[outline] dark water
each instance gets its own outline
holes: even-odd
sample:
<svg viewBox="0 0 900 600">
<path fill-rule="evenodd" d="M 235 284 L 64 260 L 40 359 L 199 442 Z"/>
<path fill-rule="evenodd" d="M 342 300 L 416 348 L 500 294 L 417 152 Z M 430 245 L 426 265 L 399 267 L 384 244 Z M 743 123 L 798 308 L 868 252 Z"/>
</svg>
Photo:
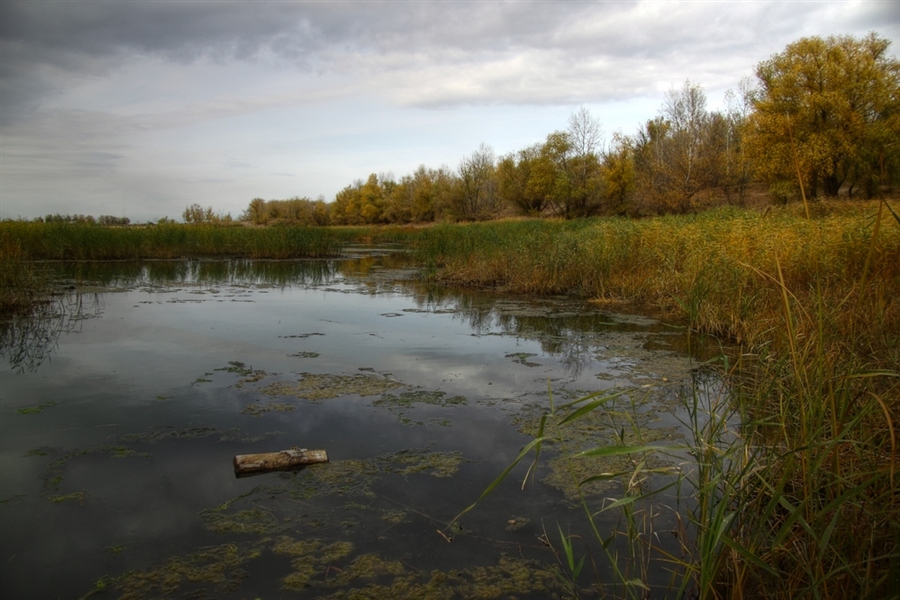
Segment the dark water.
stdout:
<svg viewBox="0 0 900 600">
<path fill-rule="evenodd" d="M 645 443 L 672 446 L 684 443 L 679 398 L 696 380 L 692 370 L 703 356 L 681 331 L 644 317 L 608 314 L 578 300 L 497 297 L 424 286 L 416 282 L 401 255 L 366 253 L 341 261 L 191 261 L 57 265 L 69 290 L 32 320 L 4 324 L 0 400 L 0 585 L 3 598 L 154 597 L 346 597 L 352 589 L 361 597 L 551 597 L 567 590 L 553 571 L 566 561 L 559 530 L 573 535 L 577 556 L 589 556 L 578 582 L 584 597 L 621 593 L 608 558 L 590 532 L 583 509 L 555 447 L 550 445 L 525 489 L 520 488 L 528 460 L 475 509 L 447 527 L 517 456 L 550 406 L 549 386 L 557 405 L 596 391 L 630 388 L 570 444 L 571 451 L 596 445 Z M 672 512 L 635 504 L 643 542 L 613 541 L 627 579 L 638 578 L 660 598 L 671 576 L 646 542 L 679 553 Z M 326 449 L 331 462 L 294 472 L 235 478 L 232 456 L 295 447 Z M 594 512 L 625 493 L 620 477 L 586 496 L 587 507 Z M 620 511 L 604 511 L 595 517 L 603 537 L 628 528 Z M 658 468 L 683 467 L 687 454 L 674 450 L 654 459 Z M 654 498 L 665 505 L 676 502 L 672 491 Z M 662 475 L 643 484 L 650 487 L 671 481 Z"/>
</svg>

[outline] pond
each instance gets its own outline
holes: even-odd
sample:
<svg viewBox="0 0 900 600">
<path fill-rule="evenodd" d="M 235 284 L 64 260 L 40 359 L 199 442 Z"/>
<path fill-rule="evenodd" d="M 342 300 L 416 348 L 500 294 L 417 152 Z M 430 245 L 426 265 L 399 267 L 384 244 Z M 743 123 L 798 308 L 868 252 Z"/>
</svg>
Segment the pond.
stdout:
<svg viewBox="0 0 900 600">
<path fill-rule="evenodd" d="M 639 315 L 613 314 L 576 299 L 511 297 L 420 284 L 402 253 L 359 247 L 345 259 L 306 261 L 193 260 L 52 265 L 65 281 L 65 292 L 30 319 L 3 324 L 0 399 L 0 519 L 0 584 L 3 597 L 124 597 L 530 598 L 564 597 L 577 585 L 583 598 L 624 593 L 616 581 L 639 580 L 656 597 L 666 597 L 674 566 L 659 561 L 665 551 L 678 556 L 690 539 L 668 508 L 678 503 L 678 486 L 622 510 L 600 510 L 629 491 L 627 474 L 577 487 L 590 474 L 635 472 L 637 455 L 572 459 L 577 450 L 610 445 L 659 445 L 667 451 L 641 454 L 643 468 L 656 470 L 629 485 L 664 488 L 686 464 L 683 398 L 704 378 L 704 390 L 719 384 L 698 366 L 712 351 L 682 330 Z M 622 391 L 595 412 L 562 429 L 566 443 L 548 445 L 522 488 L 531 459 L 522 461 L 477 507 L 457 519 L 537 434 L 542 413 L 586 394 Z M 294 471 L 235 477 L 233 456 L 294 448 L 325 449 L 330 461 Z M 598 531 L 623 560 L 614 567 L 592 533 L 584 511 L 594 512 Z M 574 583 L 560 536 L 571 536 L 575 558 L 588 557 Z"/>
</svg>

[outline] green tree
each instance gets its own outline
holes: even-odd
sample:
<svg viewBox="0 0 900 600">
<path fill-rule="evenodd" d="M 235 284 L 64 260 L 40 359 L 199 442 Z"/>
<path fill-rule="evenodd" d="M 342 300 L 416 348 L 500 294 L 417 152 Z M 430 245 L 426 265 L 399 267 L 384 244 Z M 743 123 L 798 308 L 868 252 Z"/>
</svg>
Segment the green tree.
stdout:
<svg viewBox="0 0 900 600">
<path fill-rule="evenodd" d="M 606 197 L 606 212 L 612 214 L 622 214 L 628 211 L 633 196 L 635 185 L 634 152 L 634 143 L 632 139 L 619 133 L 615 133 L 607 150 L 603 153 L 602 166 L 602 173 Z"/>
<path fill-rule="evenodd" d="M 242 216 L 243 220 L 248 221 L 254 224 L 265 224 L 268 219 L 266 204 L 265 200 L 261 198 L 255 198 L 249 203 L 248 207 Z"/>
<path fill-rule="evenodd" d="M 759 64 L 756 69 L 759 86 L 753 98 L 754 111 L 749 117 L 745 135 L 746 146 L 760 175 L 787 197 L 801 182 L 810 196 L 835 196 L 845 184 L 852 191 L 858 184 L 871 196 L 882 181 L 881 162 L 884 157 L 888 175 L 895 175 L 900 147 L 894 142 L 900 138 L 900 63 L 888 54 L 890 42 L 872 33 L 861 39 L 850 36 L 814 37 L 801 39 L 787 46 L 784 51 Z"/>
</svg>

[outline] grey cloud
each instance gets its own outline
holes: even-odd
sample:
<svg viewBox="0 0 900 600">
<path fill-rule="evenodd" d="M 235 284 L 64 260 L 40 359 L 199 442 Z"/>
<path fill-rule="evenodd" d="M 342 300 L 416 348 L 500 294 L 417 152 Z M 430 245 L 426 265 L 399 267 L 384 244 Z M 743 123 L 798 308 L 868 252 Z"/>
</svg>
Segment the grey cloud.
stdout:
<svg viewBox="0 0 900 600">
<path fill-rule="evenodd" d="M 726 69 L 733 70 L 740 60 L 745 70 L 800 35 L 818 23 L 844 20 L 858 27 L 897 25 L 900 19 L 889 2 L 867 2 L 844 6 L 826 2 L 727 3 L 619 2 L 152 2 L 144 0 L 111 2 L 33 2 L 4 0 L 0 5 L 0 88 L 4 109 L 0 118 L 5 123 L 78 76 L 101 73 L 125 62 L 134 54 L 149 54 L 184 63 L 203 59 L 217 62 L 279 60 L 312 72 L 330 72 L 337 69 L 350 77 L 388 81 L 391 90 L 419 85 L 428 90 L 419 101 L 406 90 L 398 93 L 405 101 L 426 106 L 473 102 L 564 102 L 626 97 L 638 90 L 652 90 L 659 71 L 683 73 L 692 67 L 702 71 L 725 56 L 732 57 Z M 524 54 L 538 57 L 534 64 L 521 64 L 503 77 L 495 77 L 489 67 L 508 66 L 509 57 Z M 442 88 L 441 78 L 459 82 L 460 75 L 470 78 L 466 91 L 452 84 Z M 578 82 L 582 76 L 597 77 L 598 83 L 589 87 Z M 418 69 L 433 72 L 435 79 L 422 81 Z M 634 69 L 641 62 L 658 64 L 657 69 Z M 614 89 L 609 83 L 627 80 L 631 83 Z M 583 92 L 565 93 L 569 86 L 581 88 Z M 605 59 L 603 68 L 598 68 L 597 57 Z"/>
</svg>

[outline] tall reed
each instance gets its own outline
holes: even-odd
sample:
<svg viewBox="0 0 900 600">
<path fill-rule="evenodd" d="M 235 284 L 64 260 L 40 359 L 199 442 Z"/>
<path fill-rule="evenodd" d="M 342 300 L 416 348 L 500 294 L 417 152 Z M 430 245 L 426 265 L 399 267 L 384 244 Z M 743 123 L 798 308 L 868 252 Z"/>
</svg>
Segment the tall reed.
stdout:
<svg viewBox="0 0 900 600">
<path fill-rule="evenodd" d="M 42 223 L 8 221 L 0 223 L 0 233 L 19 245 L 24 260 L 90 260 L 155 258 L 160 259 L 205 256 L 242 256 L 254 258 L 291 258 L 337 256 L 350 237 L 330 228 L 292 226 L 261 228 L 233 226 L 165 224 L 144 226 L 114 227 L 83 223 Z"/>
<path fill-rule="evenodd" d="M 687 399 L 694 466 L 682 479 L 692 507 L 684 556 L 671 559 L 684 575 L 679 591 L 705 598 L 900 598 L 900 497 L 897 492 L 900 394 L 900 219 L 888 203 L 810 203 L 808 216 L 793 206 L 762 213 L 725 209 L 687 217 L 667 217 L 642 221 L 611 219 L 577 222 L 511 222 L 434 228 L 423 233 L 417 253 L 435 279 L 529 293 L 571 293 L 646 306 L 670 315 L 696 330 L 716 333 L 739 344 L 738 361 L 729 371 L 733 391 L 722 401 L 703 404 L 704 393 Z M 736 410 L 741 418 L 731 421 L 722 415 Z"/>
</svg>

